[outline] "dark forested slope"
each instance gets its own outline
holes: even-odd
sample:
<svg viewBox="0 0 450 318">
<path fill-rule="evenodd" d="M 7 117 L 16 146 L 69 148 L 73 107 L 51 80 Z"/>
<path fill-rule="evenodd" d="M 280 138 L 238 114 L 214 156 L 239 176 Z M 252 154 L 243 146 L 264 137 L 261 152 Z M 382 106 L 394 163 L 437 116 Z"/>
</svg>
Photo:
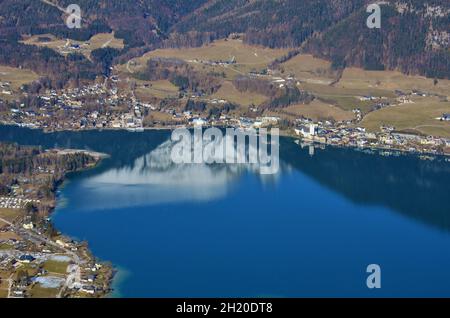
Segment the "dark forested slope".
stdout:
<svg viewBox="0 0 450 318">
<path fill-rule="evenodd" d="M 369 29 L 365 23 L 370 14 L 366 12 L 367 5 L 374 2 L 365 0 L 260 0 L 256 1 L 238 0 L 221 1 L 213 0 L 187 16 L 173 27 L 173 31 L 182 33 L 188 30 L 213 33 L 217 37 L 224 37 L 234 32 L 243 33 L 245 41 L 250 44 L 259 44 L 271 47 L 297 47 L 305 44 L 304 48 L 318 56 L 332 60 L 336 67 L 340 67 L 353 65 L 371 69 L 398 69 L 406 73 L 419 73 L 431 77 L 450 78 L 450 0 L 420 0 L 384 1 L 381 6 L 382 20 L 381 29 Z"/>
<path fill-rule="evenodd" d="M 66 27 L 64 13 L 59 10 L 70 4 L 73 0 L 0 0 L 0 44 L 8 43 L 9 47 L 0 50 L 0 63 L 21 64 L 8 56 L 18 45 L 18 52 L 27 51 L 17 43 L 22 34 L 34 34 L 51 33 L 64 38 L 85 40 L 97 33 L 115 31 L 116 36 L 124 39 L 126 47 L 121 53 L 123 62 L 133 54 L 137 55 L 147 50 L 163 46 L 197 46 L 217 38 L 226 37 L 233 33 L 242 33 L 246 43 L 275 47 L 299 47 L 318 56 L 332 60 L 335 67 L 358 66 L 368 69 L 398 69 L 406 73 L 426 75 L 430 77 L 450 78 L 450 0 L 396 0 L 384 1 L 382 7 L 382 29 L 369 29 L 366 25 L 368 14 L 365 9 L 372 0 L 171 0 L 77 0 L 82 10 L 83 23 L 81 29 L 70 29 Z M 71 61 L 70 70 L 76 70 L 77 76 L 90 78 L 101 71 L 103 67 L 91 67 L 91 72 L 85 71 L 89 61 Z M 32 50 L 33 61 L 28 61 L 24 64 L 48 63 L 48 52 Z M 54 63 L 61 58 L 51 57 Z M 43 66 L 33 68 L 38 71 Z"/>
</svg>

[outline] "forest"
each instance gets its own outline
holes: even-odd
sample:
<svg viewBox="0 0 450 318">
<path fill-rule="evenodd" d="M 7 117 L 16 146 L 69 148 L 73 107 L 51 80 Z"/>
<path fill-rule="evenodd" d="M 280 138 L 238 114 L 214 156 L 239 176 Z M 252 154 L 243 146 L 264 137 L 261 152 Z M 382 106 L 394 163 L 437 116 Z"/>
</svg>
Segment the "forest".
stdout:
<svg viewBox="0 0 450 318">
<path fill-rule="evenodd" d="M 64 177 L 67 172 L 76 171 L 96 162 L 95 158 L 84 153 L 73 153 L 61 155 L 53 151 L 44 151 L 38 147 L 22 146 L 16 144 L 4 143 L 0 143 L 0 195 L 7 195 L 11 190 L 11 186 L 17 184 L 19 176 L 31 179 L 35 177 L 42 171 L 52 171 L 51 176 L 43 185 L 42 183 L 40 192 L 46 197 L 51 196 L 57 185 Z"/>
<path fill-rule="evenodd" d="M 336 69 L 355 66 L 370 70 L 399 70 L 407 74 L 419 74 L 434 78 L 450 78 L 450 2 L 446 0 L 417 0 L 385 1 L 382 7 L 382 29 L 368 29 L 366 25 L 368 0 L 227 0 L 187 0 L 104 0 L 100 1 L 78 0 L 83 13 L 82 29 L 70 29 L 65 26 L 65 15 L 54 6 L 35 0 L 0 0 L 0 64 L 31 69 L 48 78 L 48 84 L 55 87 L 91 80 L 100 75 L 107 75 L 109 64 L 126 63 L 129 59 L 158 48 L 197 47 L 234 34 L 241 34 L 245 43 L 275 48 L 292 48 L 293 55 L 303 51 L 330 60 Z M 50 33 L 62 38 L 85 40 L 98 33 L 111 31 L 124 40 L 125 48 L 116 52 L 97 52 L 92 60 L 77 56 L 63 57 L 53 51 L 26 46 L 19 43 L 23 36 Z M 66 0 L 52 0 L 64 9 L 72 1 Z M 185 76 L 175 81 L 186 83 Z"/>
</svg>

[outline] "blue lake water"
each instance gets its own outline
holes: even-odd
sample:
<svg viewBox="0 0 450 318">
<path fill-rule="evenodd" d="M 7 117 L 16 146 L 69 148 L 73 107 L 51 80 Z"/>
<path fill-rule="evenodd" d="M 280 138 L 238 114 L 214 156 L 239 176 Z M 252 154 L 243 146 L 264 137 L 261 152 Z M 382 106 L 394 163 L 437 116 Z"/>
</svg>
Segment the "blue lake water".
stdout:
<svg viewBox="0 0 450 318">
<path fill-rule="evenodd" d="M 281 139 L 281 172 L 274 176 L 261 176 L 251 167 L 239 166 L 175 165 L 171 163 L 168 150 L 170 133 L 165 131 L 147 131 L 143 133 L 116 131 L 64 132 L 45 134 L 37 130 L 0 126 L 0 140 L 51 147 L 82 148 L 105 152 L 111 156 L 95 169 L 71 175 L 59 194 L 57 210 L 53 217 L 56 227 L 64 233 L 81 240 L 86 240 L 95 255 L 105 261 L 110 261 L 120 270 L 116 280 L 114 296 L 131 297 L 264 297 L 268 296 L 301 297 L 321 296 L 326 297 L 363 297 L 450 296 L 450 164 L 442 160 L 422 161 L 414 156 L 386 157 L 337 148 L 316 149 L 313 157 L 290 139 Z M 371 290 L 366 287 L 366 269 L 369 264 L 380 264 L 382 289 Z"/>
</svg>

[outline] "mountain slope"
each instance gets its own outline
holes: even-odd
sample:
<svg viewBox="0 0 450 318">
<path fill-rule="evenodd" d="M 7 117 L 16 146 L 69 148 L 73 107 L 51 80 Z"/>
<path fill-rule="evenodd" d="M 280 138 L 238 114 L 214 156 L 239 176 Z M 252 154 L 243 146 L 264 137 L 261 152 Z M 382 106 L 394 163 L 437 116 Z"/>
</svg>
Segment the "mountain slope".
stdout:
<svg viewBox="0 0 450 318">
<path fill-rule="evenodd" d="M 69 29 L 65 24 L 65 14 L 49 3 L 57 4 L 62 8 L 67 7 L 73 0 L 0 0 L 0 41 L 17 44 L 21 35 L 51 33 L 63 38 L 86 40 L 96 33 L 115 31 L 116 37 L 124 38 L 125 46 L 120 62 L 152 49 L 164 46 L 178 47 L 202 45 L 214 39 L 226 37 L 233 33 L 243 33 L 245 43 L 274 47 L 300 48 L 317 56 L 332 60 L 335 67 L 358 66 L 367 69 L 397 69 L 409 74 L 418 74 L 439 78 L 450 78 L 450 0 L 396 0 L 384 1 L 382 7 L 382 26 L 380 30 L 367 28 L 366 20 L 369 15 L 365 7 L 374 0 L 152 0 L 77 0 L 83 12 L 82 29 Z"/>
<path fill-rule="evenodd" d="M 366 24 L 369 15 L 366 11 L 367 4 L 374 1 L 356 0 L 255 0 L 251 1 L 241 0 L 233 0 L 227 1 L 213 0 L 185 17 L 173 27 L 172 31 L 181 33 L 189 30 L 212 33 L 216 37 L 225 37 L 234 32 L 244 33 L 244 40 L 250 44 L 257 44 L 273 47 L 297 47 L 303 45 L 309 53 L 332 60 L 336 67 L 357 66 L 369 69 L 398 69 L 405 73 L 425 75 L 431 77 L 450 78 L 450 57 L 449 53 L 450 33 L 450 2 L 446 0 L 410 0 L 383 2 L 382 9 L 382 29 L 369 29 Z"/>
<path fill-rule="evenodd" d="M 128 39 L 138 39 L 142 42 L 148 44 L 158 38 L 158 33 L 165 33 L 169 27 L 178 21 L 181 17 L 202 5 L 207 0 L 192 0 L 188 1 L 178 0 L 80 0 L 75 2 L 80 6 L 82 13 L 82 26 L 80 30 L 66 28 L 66 14 L 61 10 L 72 4 L 73 0 L 0 0 L 0 35 L 14 32 L 20 34 L 28 33 L 28 34 L 51 33 L 75 39 L 84 40 L 96 33 L 103 32 L 111 29 L 116 31 Z"/>
<path fill-rule="evenodd" d="M 450 2 L 444 1 L 434 1 L 441 6 L 424 5 L 422 1 L 419 5 L 408 4 L 405 2 L 382 6 L 382 22 L 381 29 L 370 29 L 366 27 L 366 20 L 367 14 L 363 8 L 356 12 L 346 19 L 335 25 L 319 36 L 310 40 L 307 45 L 307 50 L 319 56 L 333 61 L 335 66 L 356 66 L 371 70 L 397 69 L 408 74 L 419 74 L 439 78 L 450 78 Z"/>
<path fill-rule="evenodd" d="M 214 32 L 217 37 L 224 37 L 232 33 L 245 33 L 247 42 L 253 44 L 259 44 L 272 47 L 280 47 L 284 46 L 294 47 L 300 45 L 315 32 L 323 31 L 347 16 L 362 5 L 366 1 L 362 0 L 285 0 L 278 1 L 268 0 L 231 0 L 227 1 L 213 0 L 208 3 L 186 17 L 180 22 L 174 26 L 173 31 L 184 32 L 188 29 L 203 32 Z"/>
</svg>

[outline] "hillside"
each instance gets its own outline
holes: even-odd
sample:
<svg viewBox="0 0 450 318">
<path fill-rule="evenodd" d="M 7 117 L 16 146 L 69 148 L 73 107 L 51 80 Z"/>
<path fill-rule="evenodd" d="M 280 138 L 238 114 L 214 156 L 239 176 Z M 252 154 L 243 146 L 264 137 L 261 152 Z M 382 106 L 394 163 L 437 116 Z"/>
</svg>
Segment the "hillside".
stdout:
<svg viewBox="0 0 450 318">
<path fill-rule="evenodd" d="M 181 33 L 191 29 L 200 32 L 212 32 L 217 38 L 225 37 L 232 33 L 245 33 L 245 40 L 250 44 L 259 44 L 271 47 L 298 47 L 315 33 L 323 31 L 344 19 L 357 9 L 362 7 L 365 0 L 284 0 L 280 1 L 264 0 L 253 1 L 243 0 L 232 0 L 228 1 L 212 0 L 186 17 L 174 26 L 173 30 Z"/>
<path fill-rule="evenodd" d="M 450 78 L 450 1 L 431 1 L 437 5 L 426 4 L 422 1 L 411 1 L 412 4 L 395 4 L 382 6 L 382 29 L 370 29 L 366 27 L 366 14 L 364 9 L 360 9 L 344 20 L 338 23 L 319 36 L 308 41 L 307 50 L 317 56 L 331 60 L 336 67 L 356 66 L 369 70 L 399 70 L 407 74 L 418 74 L 433 78 Z M 348 36 L 349 32 L 353 36 Z"/>
<path fill-rule="evenodd" d="M 69 0 L 0 0 L 0 35 L 35 34 L 49 33 L 80 40 L 86 40 L 96 33 L 105 32 L 112 30 L 126 38 L 129 44 L 148 44 L 156 39 L 183 16 L 203 4 L 206 0 L 192 0 L 188 1 L 178 0 L 102 0 L 98 1 L 88 0 L 80 0 L 76 2 L 82 10 L 82 29 L 70 29 L 66 27 L 64 9 L 74 2 Z M 141 42 L 132 43 L 132 40 Z"/>
<path fill-rule="evenodd" d="M 450 2 L 443 0 L 422 1 L 414 0 L 385 2 L 382 6 L 382 29 L 369 29 L 366 25 L 367 17 L 366 6 L 373 1 L 355 0 L 310 1 L 286 0 L 278 1 L 262 0 L 256 1 L 234 0 L 225 2 L 217 0 L 208 3 L 186 17 L 174 26 L 173 30 L 181 33 L 190 30 L 213 33 L 214 37 L 225 37 L 232 33 L 243 33 L 245 41 L 250 44 L 259 44 L 271 47 L 297 47 L 303 45 L 306 51 L 332 61 L 335 67 L 356 66 L 371 70 L 398 69 L 405 73 L 425 75 L 429 77 L 450 78 Z"/>
<path fill-rule="evenodd" d="M 333 68 L 338 69 L 352 66 L 361 67 L 367 70 L 398 70 L 407 74 L 418 74 L 433 78 L 450 78 L 450 3 L 446 0 L 435 0 L 421 1 L 417 0 L 385 1 L 382 7 L 382 29 L 369 29 L 366 25 L 368 0 L 195 0 L 191 1 L 175 0 L 81 0 L 77 2 L 82 9 L 82 29 L 69 29 L 65 24 L 65 13 L 60 11 L 73 1 L 67 0 L 0 0 L 0 42 L 5 43 L 0 49 L 0 63 L 8 66 L 29 68 L 39 74 L 49 77 L 53 86 L 65 85 L 69 80 L 90 80 L 103 73 L 111 63 L 124 63 L 151 50 L 163 48 L 197 47 L 234 34 L 240 34 L 246 44 L 278 48 L 301 49 L 306 52 L 331 61 Z M 113 34 L 119 41 L 123 41 L 123 47 L 115 51 L 97 53 L 97 56 L 108 56 L 108 60 L 97 63 L 87 56 L 57 56 L 45 49 L 23 44 L 24 36 L 50 34 L 62 39 L 68 38 L 80 41 L 87 41 L 96 34 Z M 69 79 L 70 71 L 75 75 Z M 20 54 L 13 58 L 16 51 Z"/>
</svg>

